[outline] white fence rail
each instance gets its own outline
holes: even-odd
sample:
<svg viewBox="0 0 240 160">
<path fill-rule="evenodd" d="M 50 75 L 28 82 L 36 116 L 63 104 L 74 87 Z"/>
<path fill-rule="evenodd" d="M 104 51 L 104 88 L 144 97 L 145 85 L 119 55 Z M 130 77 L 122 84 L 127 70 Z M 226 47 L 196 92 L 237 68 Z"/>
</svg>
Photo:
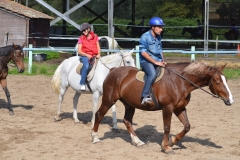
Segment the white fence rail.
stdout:
<svg viewBox="0 0 240 160">
<path fill-rule="evenodd" d="M 163 50 L 164 53 L 178 53 L 187 54 L 191 54 L 191 61 L 194 61 L 195 59 L 195 54 L 231 54 L 233 55 L 240 54 L 240 50 L 228 50 L 230 51 L 222 50 L 209 50 L 207 51 L 195 50 L 195 47 L 193 46 L 188 50 Z M 31 73 L 32 71 L 32 51 L 58 51 L 60 52 L 65 51 L 72 52 L 76 51 L 74 47 L 70 48 L 66 48 L 62 47 L 56 48 L 51 47 L 49 48 L 32 48 L 32 43 L 31 45 L 30 43 L 29 48 L 23 48 L 24 51 L 28 51 L 29 54 L 27 55 L 29 56 L 28 63 L 28 72 Z M 139 68 L 140 68 L 139 59 L 139 46 L 136 46 L 135 50 L 134 51 L 136 54 L 136 67 Z M 119 52 L 120 50 L 105 49 L 101 49 L 101 52 Z M 127 48 L 126 50 L 128 50 Z M 130 49 L 129 50 L 130 52 Z"/>
</svg>

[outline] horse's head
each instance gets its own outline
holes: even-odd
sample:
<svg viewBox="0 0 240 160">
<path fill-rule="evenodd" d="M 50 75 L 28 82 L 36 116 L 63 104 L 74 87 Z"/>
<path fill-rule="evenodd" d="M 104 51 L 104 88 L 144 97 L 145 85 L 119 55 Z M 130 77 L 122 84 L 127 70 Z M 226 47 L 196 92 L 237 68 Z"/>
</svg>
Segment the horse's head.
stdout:
<svg viewBox="0 0 240 160">
<path fill-rule="evenodd" d="M 209 83 L 209 88 L 212 93 L 218 96 L 223 100 L 226 105 L 232 105 L 234 101 L 233 97 L 227 84 L 227 81 L 225 77 L 222 73 L 223 69 L 225 68 L 226 64 L 222 66 L 217 68 L 212 69 L 211 74 L 212 74 L 211 79 Z"/>
<path fill-rule="evenodd" d="M 24 54 L 22 49 L 25 45 L 25 43 L 21 46 L 13 44 L 12 46 L 13 50 L 13 52 L 11 54 L 11 59 L 13 63 L 17 66 L 18 70 L 19 73 L 23 73 L 25 69 L 24 66 Z"/>
<path fill-rule="evenodd" d="M 132 50 L 128 52 L 125 51 L 121 51 L 120 49 L 120 56 L 122 57 L 122 61 L 121 66 L 131 66 L 135 67 L 135 61 L 132 56 L 132 55 L 134 51 L 134 49 L 132 49 Z"/>
</svg>

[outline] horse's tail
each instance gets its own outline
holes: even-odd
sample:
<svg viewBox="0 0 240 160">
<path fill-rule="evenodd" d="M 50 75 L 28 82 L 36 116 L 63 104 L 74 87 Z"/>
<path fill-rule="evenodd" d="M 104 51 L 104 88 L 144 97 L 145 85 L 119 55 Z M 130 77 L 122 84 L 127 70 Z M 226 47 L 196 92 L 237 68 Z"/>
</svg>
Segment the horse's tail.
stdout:
<svg viewBox="0 0 240 160">
<path fill-rule="evenodd" d="M 62 67 L 62 64 L 64 63 L 61 63 L 56 70 L 53 76 L 51 83 L 52 88 L 55 92 L 56 94 L 60 94 L 60 89 L 61 77 L 60 79 L 61 76 L 60 75 Z"/>
</svg>

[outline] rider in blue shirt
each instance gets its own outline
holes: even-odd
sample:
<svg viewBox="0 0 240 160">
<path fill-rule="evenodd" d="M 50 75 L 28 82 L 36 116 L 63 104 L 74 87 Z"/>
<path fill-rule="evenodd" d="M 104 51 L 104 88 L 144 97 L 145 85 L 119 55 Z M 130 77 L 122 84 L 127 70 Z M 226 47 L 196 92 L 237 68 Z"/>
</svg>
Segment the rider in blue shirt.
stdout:
<svg viewBox="0 0 240 160">
<path fill-rule="evenodd" d="M 146 78 L 144 86 L 142 93 L 142 104 L 150 103 L 152 102 L 152 98 L 149 93 L 150 92 L 150 88 L 154 82 L 156 78 L 156 69 L 158 66 L 162 66 L 166 64 L 163 59 L 162 46 L 161 39 L 161 35 L 160 35 L 163 30 L 162 28 L 164 25 L 164 23 L 162 19 L 158 17 L 154 17 L 150 20 L 149 24 L 151 28 L 150 30 L 144 33 L 141 37 L 139 42 L 140 58 L 140 65 L 142 69 L 145 73 L 146 74 Z"/>
</svg>

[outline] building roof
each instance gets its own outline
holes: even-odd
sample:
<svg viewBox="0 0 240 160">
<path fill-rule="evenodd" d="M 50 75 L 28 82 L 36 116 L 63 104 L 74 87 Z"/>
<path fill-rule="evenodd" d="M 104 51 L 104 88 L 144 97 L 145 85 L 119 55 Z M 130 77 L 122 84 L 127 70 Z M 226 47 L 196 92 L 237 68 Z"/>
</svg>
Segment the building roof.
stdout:
<svg viewBox="0 0 240 160">
<path fill-rule="evenodd" d="M 7 0 L 0 0 L 0 10 L 4 10 L 8 12 L 11 12 L 16 14 L 21 15 L 25 17 L 31 18 L 44 19 L 54 19 L 54 18 L 43 13 L 33 9 L 25 6 L 13 1 Z"/>
</svg>

